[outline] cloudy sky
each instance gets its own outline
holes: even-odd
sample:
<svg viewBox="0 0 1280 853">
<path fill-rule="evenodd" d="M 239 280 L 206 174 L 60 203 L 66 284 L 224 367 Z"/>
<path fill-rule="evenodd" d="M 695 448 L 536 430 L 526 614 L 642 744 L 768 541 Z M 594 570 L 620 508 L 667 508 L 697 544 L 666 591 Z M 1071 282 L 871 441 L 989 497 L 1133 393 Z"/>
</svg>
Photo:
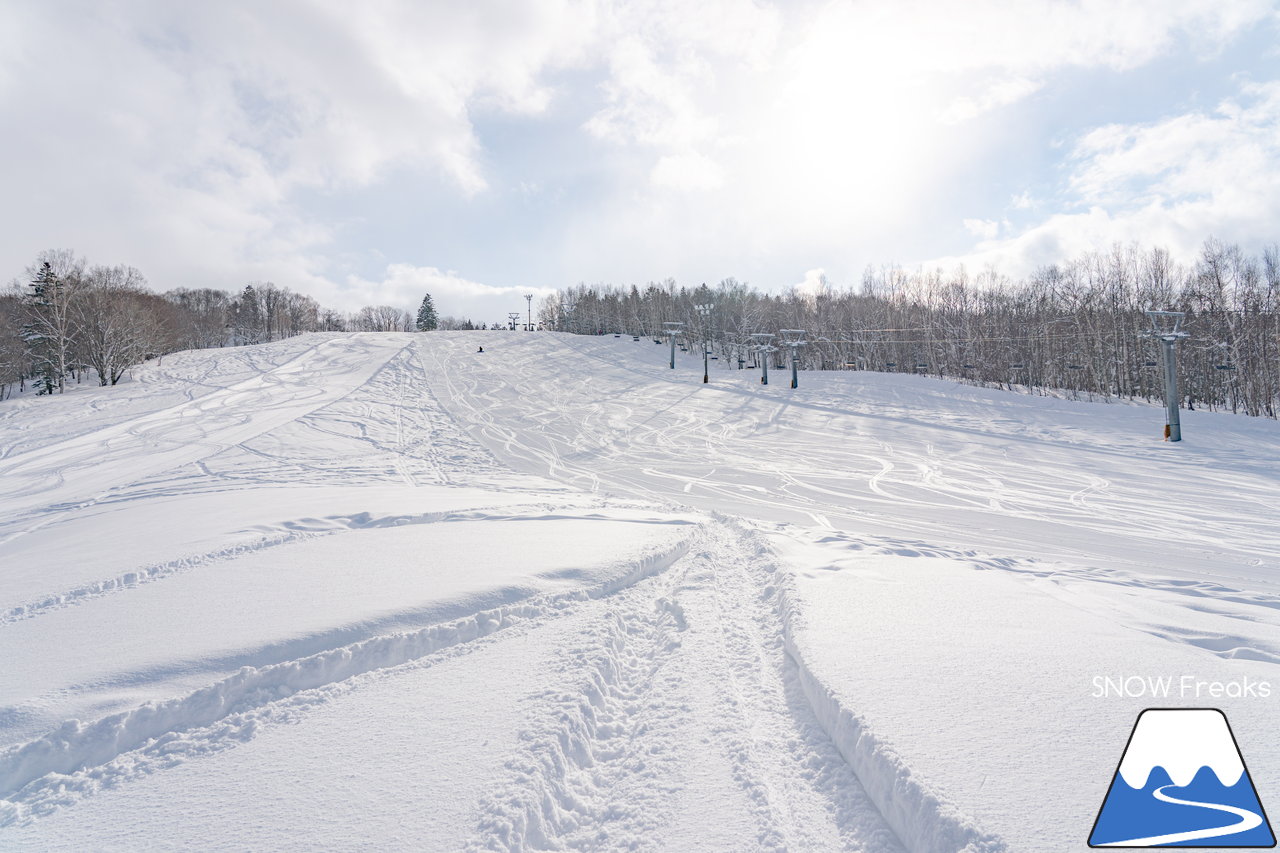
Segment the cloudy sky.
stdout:
<svg viewBox="0 0 1280 853">
<path fill-rule="evenodd" d="M 1189 258 L 1210 234 L 1256 250 L 1280 239 L 1280 0 L 851 0 L 772 3 L 761 0 L 600 0 L 223 1 L 219 3 L 0 1 L 0 281 L 19 275 L 41 249 L 69 247 L 97 262 L 134 264 L 161 290 L 181 285 L 238 289 L 248 280 L 272 280 L 344 310 L 381 302 L 412 308 L 430 290 L 442 312 L 490 320 L 523 307 L 522 295 L 582 282 L 642 283 L 670 277 L 691 285 L 732 276 L 769 290 L 790 287 L 821 270 L 836 286 L 856 283 L 867 265 L 987 265 L 1012 275 L 1084 250 L 1137 239 Z"/>
</svg>

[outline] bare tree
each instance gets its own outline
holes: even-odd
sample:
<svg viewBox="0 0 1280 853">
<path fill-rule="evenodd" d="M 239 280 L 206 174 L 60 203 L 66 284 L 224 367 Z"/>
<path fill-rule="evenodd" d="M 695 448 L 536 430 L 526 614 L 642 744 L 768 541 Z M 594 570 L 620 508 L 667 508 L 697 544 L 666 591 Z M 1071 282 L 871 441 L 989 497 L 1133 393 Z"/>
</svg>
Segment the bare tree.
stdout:
<svg viewBox="0 0 1280 853">
<path fill-rule="evenodd" d="M 367 306 L 361 309 L 353 319 L 353 326 L 356 331 L 385 332 L 410 331 L 413 327 L 413 318 L 407 311 L 391 306 Z"/>
<path fill-rule="evenodd" d="M 15 385 L 22 389 L 29 368 L 25 343 L 20 332 L 23 314 L 21 289 L 16 281 L 8 292 L 0 293 L 0 401 L 11 395 Z"/>
<path fill-rule="evenodd" d="M 811 344 L 802 354 L 806 368 L 853 368 L 930 374 L 1013 389 L 1090 398 L 1160 399 L 1159 355 L 1138 334 L 1148 323 L 1143 310 L 1155 307 L 1186 311 L 1185 328 L 1192 333 L 1181 358 L 1187 405 L 1276 417 L 1280 407 L 1280 247 L 1268 248 L 1259 261 L 1233 246 L 1209 239 L 1193 268 L 1180 267 L 1165 250 L 1126 245 L 1084 255 L 1042 268 L 1023 281 L 1012 281 L 990 268 L 972 277 L 965 269 L 908 271 L 897 267 L 867 268 L 858 291 L 823 288 L 817 293 L 764 294 L 726 278 L 713 292 L 680 288 L 671 280 L 641 288 L 578 284 L 545 300 L 538 315 L 547 328 L 582 334 L 613 332 L 655 336 L 665 320 L 683 321 L 692 341 L 704 333 L 721 353 L 733 352 L 747 333 L 805 327 Z M 704 300 L 716 306 L 705 329 L 691 306 Z"/>
<path fill-rule="evenodd" d="M 115 385 L 127 369 L 155 355 L 165 352 L 176 335 L 169 322 L 171 315 L 168 303 L 145 290 L 145 279 L 136 268 L 125 266 L 95 266 L 88 271 L 74 310 L 84 362 L 96 371 L 101 385 Z"/>
<path fill-rule="evenodd" d="M 179 309 L 179 345 L 185 348 L 205 348 L 223 346 L 227 343 L 231 313 L 231 297 L 224 291 L 209 288 L 193 289 L 178 288 L 165 293 L 163 297 Z"/>
</svg>

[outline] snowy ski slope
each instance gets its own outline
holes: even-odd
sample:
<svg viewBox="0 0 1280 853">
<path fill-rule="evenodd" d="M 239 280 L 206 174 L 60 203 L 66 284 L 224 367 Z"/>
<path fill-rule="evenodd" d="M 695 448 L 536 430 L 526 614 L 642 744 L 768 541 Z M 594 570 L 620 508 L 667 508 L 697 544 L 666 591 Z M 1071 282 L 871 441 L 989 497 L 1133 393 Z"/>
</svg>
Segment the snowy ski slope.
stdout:
<svg viewBox="0 0 1280 853">
<path fill-rule="evenodd" d="M 1280 745 L 1271 737 L 1280 691 L 1241 697 L 1175 694 L 1183 675 L 1205 684 L 1272 682 L 1280 656 L 1280 427 L 1274 422 L 1186 411 L 1182 445 L 1160 443 L 1159 408 L 1024 396 L 913 376 L 849 373 L 803 374 L 797 390 L 717 365 L 706 387 L 691 355 L 667 371 L 664 348 L 625 338 L 503 333 L 309 335 L 269 345 L 170 355 L 122 387 L 0 404 L 0 850 L 196 849 L 1081 851 L 1137 712 L 1148 706 L 1219 706 L 1227 712 L 1265 807 L 1280 791 Z M 1170 697 L 1094 695 L 1096 677 L 1173 677 Z"/>
</svg>

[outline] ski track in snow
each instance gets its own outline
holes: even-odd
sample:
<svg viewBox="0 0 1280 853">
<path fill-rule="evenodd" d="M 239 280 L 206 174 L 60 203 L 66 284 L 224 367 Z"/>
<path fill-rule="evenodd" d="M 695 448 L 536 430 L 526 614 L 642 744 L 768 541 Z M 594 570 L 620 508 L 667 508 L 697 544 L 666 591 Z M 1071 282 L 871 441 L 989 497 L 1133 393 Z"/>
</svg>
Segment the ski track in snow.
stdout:
<svg viewBox="0 0 1280 853">
<path fill-rule="evenodd" d="M 535 505 L 514 505 L 400 515 L 374 515 L 367 513 L 292 520 L 251 528 L 249 532 L 261 535 L 253 541 L 201 554 L 187 556 L 147 566 L 104 580 L 92 583 L 0 611 L 0 625 L 39 616 L 50 611 L 76 605 L 106 594 L 123 591 L 182 572 L 208 567 L 217 563 L 304 540 L 348 531 L 465 521 L 532 521 L 570 518 L 585 519 L 605 517 L 593 513 L 569 514 L 547 504 Z"/>
<path fill-rule="evenodd" d="M 23 827 L 134 780 L 251 742 L 263 726 L 304 725 L 309 712 L 370 682 L 536 633 L 551 638 L 556 683 L 528 698 L 520 744 L 477 809 L 467 850 L 585 850 L 698 849 L 687 801 L 709 777 L 727 780 L 721 795 L 741 805 L 746 827 L 724 827 L 733 849 L 997 852 L 1009 849 L 915 773 L 895 745 L 815 675 L 795 637 L 806 626 L 792 577 L 760 531 L 777 529 L 839 552 L 944 558 L 1050 585 L 1065 601 L 1088 601 L 1099 583 L 1243 625 L 1273 621 L 1280 596 L 1212 580 L 1150 575 L 1129 555 L 1100 568 L 1078 534 L 1147 545 L 1178 534 L 1205 548 L 1229 542 L 1234 554 L 1273 560 L 1278 534 L 1255 520 L 1280 511 L 1280 501 L 1250 480 L 1198 468 L 1201 489 L 1229 490 L 1239 512 L 1188 519 L 1194 499 L 1174 508 L 1141 505 L 1099 470 L 1034 460 L 1034 452 L 1068 455 L 1070 428 L 1049 437 L 1005 433 L 1016 457 L 997 471 L 962 444 L 1000 426 L 999 418 L 911 426 L 934 437 L 914 443 L 893 438 L 908 414 L 843 410 L 828 400 L 801 396 L 763 402 L 746 391 L 676 384 L 649 368 L 612 365 L 607 384 L 592 369 L 540 375 L 544 336 L 503 335 L 490 361 L 470 359 L 471 337 L 319 336 L 219 353 L 184 352 L 138 370 L 138 380 L 93 399 L 91 419 L 72 395 L 49 410 L 50 439 L 34 432 L 30 399 L 0 408 L 0 499 L 14 510 L 0 529 L 0 545 L 78 519 L 84 512 L 177 496 L 288 486 L 487 487 L 531 491 L 530 501 L 429 512 L 328 514 L 287 519 L 234 531 L 233 542 L 65 588 L 0 611 L 0 643 L 6 626 L 284 545 L 359 530 L 465 521 L 590 519 L 594 509 L 547 500 L 557 481 L 600 508 L 697 509 L 707 513 L 680 543 L 609 571 L 610 581 L 539 595 L 446 621 L 364 638 L 278 663 L 246 668 L 198 690 L 85 722 L 69 719 L 50 733 L 0 751 L 0 827 Z M 1110 604 L 1121 624 L 1222 657 L 1280 662 L 1280 648 L 1249 630 L 1202 630 Z M 1005 518 L 1027 523 L 1024 530 L 1073 529 L 1057 550 L 1070 564 L 991 554 L 1020 537 L 987 526 L 980 548 L 938 547 L 920 539 L 954 542 L 967 523 L 976 529 Z M 558 336 L 560 357 L 607 361 L 596 344 Z M 796 459 L 774 449 L 779 436 L 803 442 L 807 455 Z M 737 516 L 795 520 L 797 530 Z M 705 393 L 739 395 L 706 409 Z M 511 478 L 508 464 L 538 478 L 529 484 Z M 1211 524 L 1216 538 L 1193 532 Z"/>
<path fill-rule="evenodd" d="M 22 826 L 128 781 L 250 742 L 261 726 L 304 722 L 308 711 L 360 687 L 363 678 L 393 674 L 399 666 L 429 666 L 442 655 L 466 654 L 474 644 L 514 641 L 509 635 L 547 625 L 572 624 L 556 655 L 570 689 L 550 689 L 531 701 L 531 720 L 519 751 L 505 763 L 509 776 L 480 803 L 472 850 L 561 849 L 604 850 L 663 849 L 662 831 L 679 805 L 691 740 L 723 760 L 751 810 L 754 850 L 903 850 L 841 753 L 853 745 L 837 746 L 808 703 L 806 686 L 777 628 L 783 603 L 766 548 L 753 533 L 727 520 L 709 521 L 671 549 L 652 554 L 595 588 L 541 596 L 415 631 L 379 636 L 299 659 L 240 672 L 187 696 L 145 705 L 86 724 L 71 720 L 50 734 L 0 753 L 0 826 Z M 979 833 L 961 823 L 951 831 L 983 841 Z M 964 849 L 1003 850 L 993 841 Z M 955 819 L 940 813 L 928 816 L 944 825 Z M 882 780 L 881 788 L 900 787 L 900 781 Z"/>
<path fill-rule="evenodd" d="M 1025 522 L 1016 529 L 1053 542 L 1063 556 L 1093 564 L 1113 544 L 1111 563 L 1133 562 L 1146 571 L 1197 547 L 1211 554 L 1227 542 L 1235 553 L 1271 562 L 1280 551 L 1280 531 L 1267 521 L 1280 513 L 1280 500 L 1268 478 L 1243 478 L 1216 465 L 1154 456 L 1162 450 L 1091 446 L 1067 424 L 1048 437 L 975 406 L 971 415 L 932 422 L 914 408 L 850 408 L 850 400 L 805 390 L 783 397 L 725 382 L 738 372 L 719 372 L 710 387 L 667 381 L 665 369 L 616 361 L 631 354 L 593 338 L 563 338 L 564 345 L 603 370 L 539 371 L 543 352 L 533 343 L 518 340 L 498 371 L 447 346 L 430 349 L 441 391 L 499 455 L 523 461 L 527 469 L 593 490 L 610 489 L 663 501 L 682 491 L 690 504 L 768 518 L 780 513 L 809 523 L 815 515 L 862 529 L 871 526 L 948 541 L 981 533 L 984 546 L 996 552 L 1021 548 L 1025 536 L 1001 532 L 1010 520 Z M 1112 465 L 1140 463 L 1148 457 L 1143 491 L 1121 490 L 1103 473 Z M 1006 462 L 998 476 L 980 458 L 997 441 Z M 780 441 L 804 448 L 802 456 L 776 449 Z M 1150 501 L 1154 491 L 1178 500 Z M 1152 555 L 1137 557 L 1138 543 Z"/>
<path fill-rule="evenodd" d="M 646 558 L 598 587 L 539 596 L 415 630 L 374 636 L 304 657 L 241 671 L 185 696 L 149 703 L 90 722 L 69 720 L 46 735 L 0 752 L 0 826 L 23 826 L 135 779 L 249 742 L 262 726 L 304 722 L 308 711 L 374 677 L 384 677 L 545 625 L 577 624 L 560 655 L 568 691 L 535 698 L 524 748 L 506 763 L 511 777 L 479 806 L 474 849 L 654 849 L 667 819 L 678 811 L 691 736 L 722 759 L 748 804 L 757 849 L 901 850 L 901 846 L 807 704 L 799 673 L 783 647 L 774 599 L 754 553 L 741 552 L 744 533 L 704 521 L 697 555 L 684 556 L 690 542 Z M 337 396 L 309 392 L 300 374 L 329 369 L 319 353 L 350 348 L 369 359 L 361 343 L 330 339 L 286 348 L 266 363 L 236 355 L 265 372 L 218 382 L 217 361 L 186 353 L 151 375 L 161 390 L 180 383 L 182 365 L 195 365 L 195 384 L 176 405 L 148 408 L 146 395 L 117 409 L 133 416 L 4 455 L 10 497 L 20 497 L 26 509 L 5 541 L 76 518 L 80 512 L 166 497 L 286 483 L 453 485 L 462 471 L 472 481 L 502 474 L 504 468 L 431 398 L 418 347 L 387 348 L 384 362 Z M 157 562 L 14 606 L 0 614 L 0 632 L 8 625 L 192 571 L 213 571 L 223 562 L 308 539 L 364 529 L 481 520 L 539 520 L 595 517 L 590 510 L 565 511 L 543 502 L 424 513 L 308 516 L 238 531 L 235 544 Z M 112 459 L 179 447 L 128 482 L 99 477 L 89 494 L 80 470 L 105 470 Z M 261 419 L 257 396 L 284 393 L 290 417 Z M 221 434 L 191 419 L 217 412 Z M 169 430 L 194 427 L 188 441 L 176 441 Z M 712 707 L 715 713 L 689 715 L 691 703 Z"/>
<path fill-rule="evenodd" d="M 740 850 L 900 850 L 904 849 L 807 704 L 796 669 L 780 638 L 777 588 L 767 583 L 774 570 L 750 532 L 723 521 L 710 524 L 697 549 L 670 569 L 610 599 L 603 615 L 567 646 L 563 667 L 579 680 L 574 691 L 549 690 L 522 738 L 523 748 L 505 764 L 510 778 L 486 796 L 479 827 L 468 850 L 647 850 L 697 846 L 672 827 L 695 743 L 699 754 L 717 756 L 742 795 L 752 826 Z"/>
<path fill-rule="evenodd" d="M 0 500 L 7 499 L 13 508 L 8 533 L 0 526 L 0 544 L 44 527 L 71 512 L 91 507 L 109 498 L 118 487 L 113 461 L 122 460 L 138 475 L 171 469 L 179 464 L 198 461 L 297 418 L 352 390 L 366 379 L 370 355 L 388 344 L 368 338 L 362 341 L 320 340 L 290 359 L 259 374 L 185 402 L 6 457 L 0 468 Z M 323 385 L 316 380 L 325 375 L 331 384 Z"/>
<path fill-rule="evenodd" d="M 237 674 L 184 697 L 146 705 L 87 724 L 71 719 L 51 734 L 0 752 L 0 826 L 31 819 L 122 780 L 248 739 L 257 725 L 281 715 L 283 705 L 289 715 L 320 699 L 308 691 L 324 690 L 368 672 L 395 667 L 523 623 L 556 617 L 585 601 L 610 594 L 668 566 L 688 549 L 683 541 L 671 550 L 654 553 L 620 573 L 616 579 L 593 588 L 535 597 L 523 602 L 481 611 L 464 618 L 407 632 L 379 636 L 291 661 L 259 668 L 243 667 Z"/>
</svg>

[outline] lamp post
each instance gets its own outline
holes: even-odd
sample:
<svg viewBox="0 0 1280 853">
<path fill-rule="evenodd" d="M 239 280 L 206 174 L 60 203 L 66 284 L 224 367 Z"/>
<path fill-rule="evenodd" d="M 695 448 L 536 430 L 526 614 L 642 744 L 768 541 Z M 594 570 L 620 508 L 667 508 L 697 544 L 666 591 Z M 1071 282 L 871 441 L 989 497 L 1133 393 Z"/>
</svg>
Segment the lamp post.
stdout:
<svg viewBox="0 0 1280 853">
<path fill-rule="evenodd" d="M 684 326 L 684 322 L 672 321 L 665 321 L 663 325 L 665 333 L 670 337 L 670 357 L 669 366 L 673 371 L 675 367 L 675 355 L 676 337 Z"/>
<path fill-rule="evenodd" d="M 531 301 L 533 297 L 533 294 L 525 294 L 524 297 L 527 301 L 527 318 L 526 331 L 533 331 L 533 325 L 531 319 Z"/>
<path fill-rule="evenodd" d="M 1166 422 L 1166 439 L 1173 442 L 1181 441 L 1178 386 L 1177 382 L 1176 345 L 1182 339 L 1189 337 L 1188 333 L 1180 331 L 1181 322 L 1185 316 L 1184 312 L 1149 310 L 1145 312 L 1152 322 L 1152 329 L 1141 333 L 1142 337 L 1156 338 L 1163 344 L 1165 382 Z"/>
<path fill-rule="evenodd" d="M 695 307 L 702 319 L 703 333 L 702 347 L 704 358 L 704 376 L 703 380 L 704 384 L 709 383 L 709 359 L 708 338 L 709 318 L 714 306 L 713 302 L 712 303 L 696 304 Z"/>
</svg>

